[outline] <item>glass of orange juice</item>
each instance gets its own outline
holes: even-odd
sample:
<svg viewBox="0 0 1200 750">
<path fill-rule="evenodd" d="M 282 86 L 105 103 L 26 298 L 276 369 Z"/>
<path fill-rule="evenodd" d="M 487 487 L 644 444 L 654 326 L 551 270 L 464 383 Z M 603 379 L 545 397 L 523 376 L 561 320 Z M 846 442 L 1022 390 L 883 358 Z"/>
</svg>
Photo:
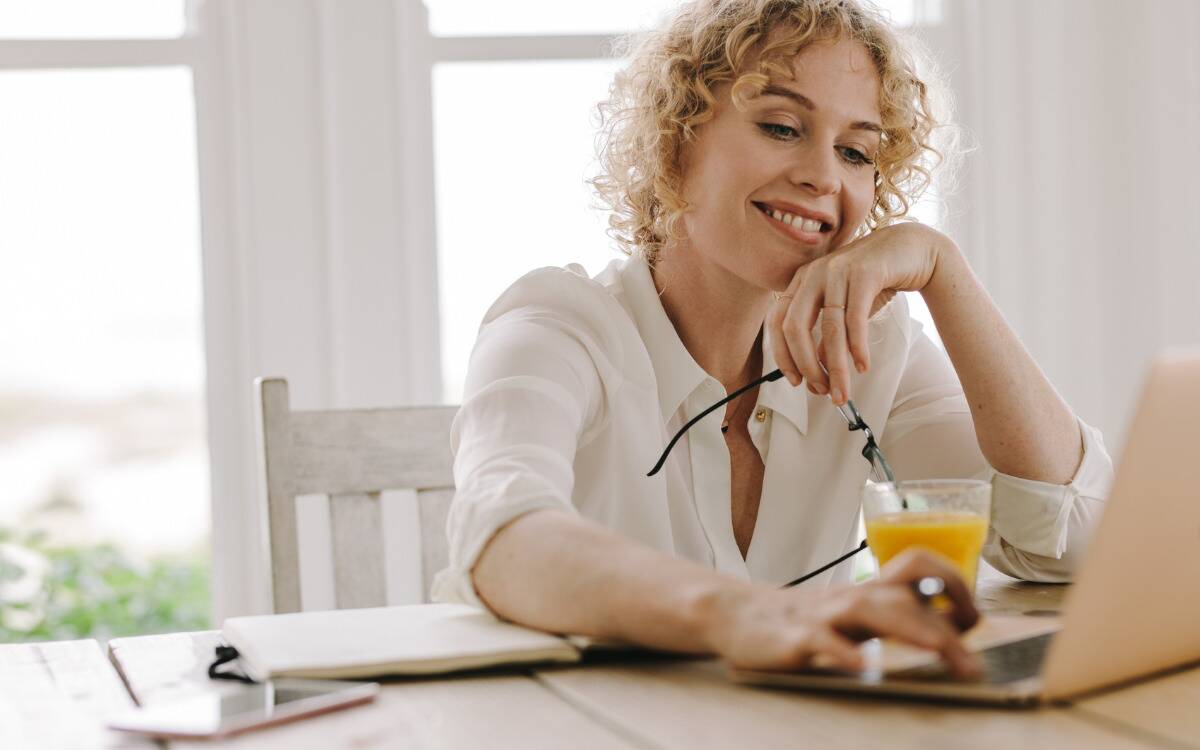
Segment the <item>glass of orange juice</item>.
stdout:
<svg viewBox="0 0 1200 750">
<path fill-rule="evenodd" d="M 989 524 L 992 488 L 990 482 L 979 480 L 919 480 L 868 484 L 863 491 L 863 510 L 868 544 L 880 567 L 907 548 L 916 546 L 925 548 L 944 557 L 956 567 L 970 590 L 974 591 L 979 559 Z"/>
</svg>

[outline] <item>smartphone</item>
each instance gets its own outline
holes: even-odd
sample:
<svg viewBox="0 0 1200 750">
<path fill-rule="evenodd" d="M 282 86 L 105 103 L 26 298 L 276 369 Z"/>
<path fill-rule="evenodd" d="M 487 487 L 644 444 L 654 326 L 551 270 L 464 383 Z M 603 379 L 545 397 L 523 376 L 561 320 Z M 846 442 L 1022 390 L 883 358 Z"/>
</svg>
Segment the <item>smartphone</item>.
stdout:
<svg viewBox="0 0 1200 750">
<path fill-rule="evenodd" d="M 178 739 L 217 739 L 373 701 L 380 691 L 378 683 L 370 683 L 324 680 L 280 679 L 257 684 L 223 685 L 221 690 L 137 709 L 127 710 L 109 717 L 107 724 L 111 729 L 159 738 Z"/>
</svg>

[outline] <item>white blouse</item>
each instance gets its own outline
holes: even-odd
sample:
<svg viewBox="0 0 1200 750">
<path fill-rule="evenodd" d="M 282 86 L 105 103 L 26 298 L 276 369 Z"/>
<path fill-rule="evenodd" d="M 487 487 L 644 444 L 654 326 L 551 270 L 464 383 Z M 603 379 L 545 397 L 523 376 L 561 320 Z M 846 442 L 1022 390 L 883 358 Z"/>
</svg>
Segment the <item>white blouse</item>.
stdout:
<svg viewBox="0 0 1200 750">
<path fill-rule="evenodd" d="M 861 454 L 863 433 L 851 431 L 830 399 L 780 380 L 762 385 L 747 427 L 766 467 L 756 525 L 745 559 L 736 544 L 731 521 L 731 468 L 719 410 L 689 429 L 657 476 L 646 476 L 672 435 L 689 419 L 728 394 L 688 353 L 663 309 L 646 262 L 636 257 L 614 261 L 593 280 L 578 266 L 538 269 L 521 278 L 497 300 L 485 317 L 470 361 L 463 403 L 452 428 L 456 492 L 448 517 L 449 567 L 434 580 L 434 599 L 480 604 L 469 574 L 484 546 L 498 529 L 526 512 L 552 507 L 580 514 L 665 553 L 688 558 L 742 578 L 774 585 L 793 580 L 857 546 L 860 493 L 871 468 Z M 904 295 L 898 295 L 869 321 L 872 368 L 865 374 L 851 373 L 855 405 L 874 433 L 897 478 L 991 478 L 994 508 L 983 555 L 994 567 L 1015 577 L 1041 581 L 1067 581 L 1097 520 L 1112 480 L 1112 464 L 1098 431 L 1080 421 L 1085 456 L 1073 480 L 1064 487 L 996 473 L 983 458 L 959 380 L 947 357 L 910 317 Z M 850 579 L 849 560 L 803 585 L 821 587 Z M 768 351 L 764 357 L 764 374 L 776 368 Z"/>
</svg>

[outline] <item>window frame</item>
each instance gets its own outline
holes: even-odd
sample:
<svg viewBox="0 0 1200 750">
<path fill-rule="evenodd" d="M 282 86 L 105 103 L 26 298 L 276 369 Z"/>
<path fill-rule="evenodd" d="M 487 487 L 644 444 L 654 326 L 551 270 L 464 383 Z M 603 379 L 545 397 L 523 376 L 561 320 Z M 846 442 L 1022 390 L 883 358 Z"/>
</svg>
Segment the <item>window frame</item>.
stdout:
<svg viewBox="0 0 1200 750">
<path fill-rule="evenodd" d="M 252 341 L 245 326 L 247 265 L 235 250 L 234 209 L 239 179 L 231 157 L 229 126 L 231 113 L 224 40 L 220 32 L 230 9 L 228 0 L 185 0 L 186 23 L 183 35 L 168 38 L 0 39 L 0 71 L 77 70 L 184 67 L 192 74 L 196 136 L 204 340 L 206 369 L 205 400 L 210 477 L 212 596 L 214 621 L 219 623 L 227 612 L 261 610 L 268 593 L 246 545 L 246 511 L 227 499 L 252 496 L 255 488 L 253 464 L 253 431 L 249 429 Z M 247 568 L 256 574 L 245 576 Z"/>
<path fill-rule="evenodd" d="M 202 0 L 187 0 L 185 6 L 188 22 L 182 35 L 164 38 L 0 39 L 0 71 L 77 70 L 97 70 L 186 67 L 192 75 L 196 132 L 201 263 L 206 375 L 205 390 L 211 497 L 232 493 L 239 474 L 246 474 L 245 459 L 239 457 L 247 446 L 227 438 L 236 434 L 224 413 L 213 407 L 228 395 L 229 387 L 211 374 L 235 360 L 239 345 L 235 320 L 220 311 L 232 308 L 227 285 L 214 282 L 217 277 L 228 277 L 229 252 L 222 252 L 229 207 L 222 198 L 228 188 L 228 175 L 212 174 L 211 164 L 220 163 L 221 142 L 215 135 L 226 109 L 212 69 L 215 58 L 212 35 L 203 33 L 195 26 Z M 209 503 L 213 521 L 210 532 L 214 541 L 212 559 L 214 604 L 218 590 L 219 560 L 230 557 L 215 541 L 221 534 L 214 501 Z"/>
</svg>

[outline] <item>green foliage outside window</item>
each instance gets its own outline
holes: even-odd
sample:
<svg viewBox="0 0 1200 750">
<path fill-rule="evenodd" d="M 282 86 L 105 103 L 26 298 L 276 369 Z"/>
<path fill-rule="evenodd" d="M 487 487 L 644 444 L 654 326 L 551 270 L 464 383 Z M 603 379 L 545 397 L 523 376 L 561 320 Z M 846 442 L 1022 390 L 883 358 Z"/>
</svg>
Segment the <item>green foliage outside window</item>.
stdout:
<svg viewBox="0 0 1200 750">
<path fill-rule="evenodd" d="M 136 561 L 111 543 L 68 547 L 51 545 L 44 534 L 37 532 L 23 534 L 0 528 L 0 643 L 88 638 L 103 640 L 123 636 L 209 628 L 209 568 L 206 549 L 197 549 L 187 554 L 154 557 L 144 562 Z"/>
</svg>

